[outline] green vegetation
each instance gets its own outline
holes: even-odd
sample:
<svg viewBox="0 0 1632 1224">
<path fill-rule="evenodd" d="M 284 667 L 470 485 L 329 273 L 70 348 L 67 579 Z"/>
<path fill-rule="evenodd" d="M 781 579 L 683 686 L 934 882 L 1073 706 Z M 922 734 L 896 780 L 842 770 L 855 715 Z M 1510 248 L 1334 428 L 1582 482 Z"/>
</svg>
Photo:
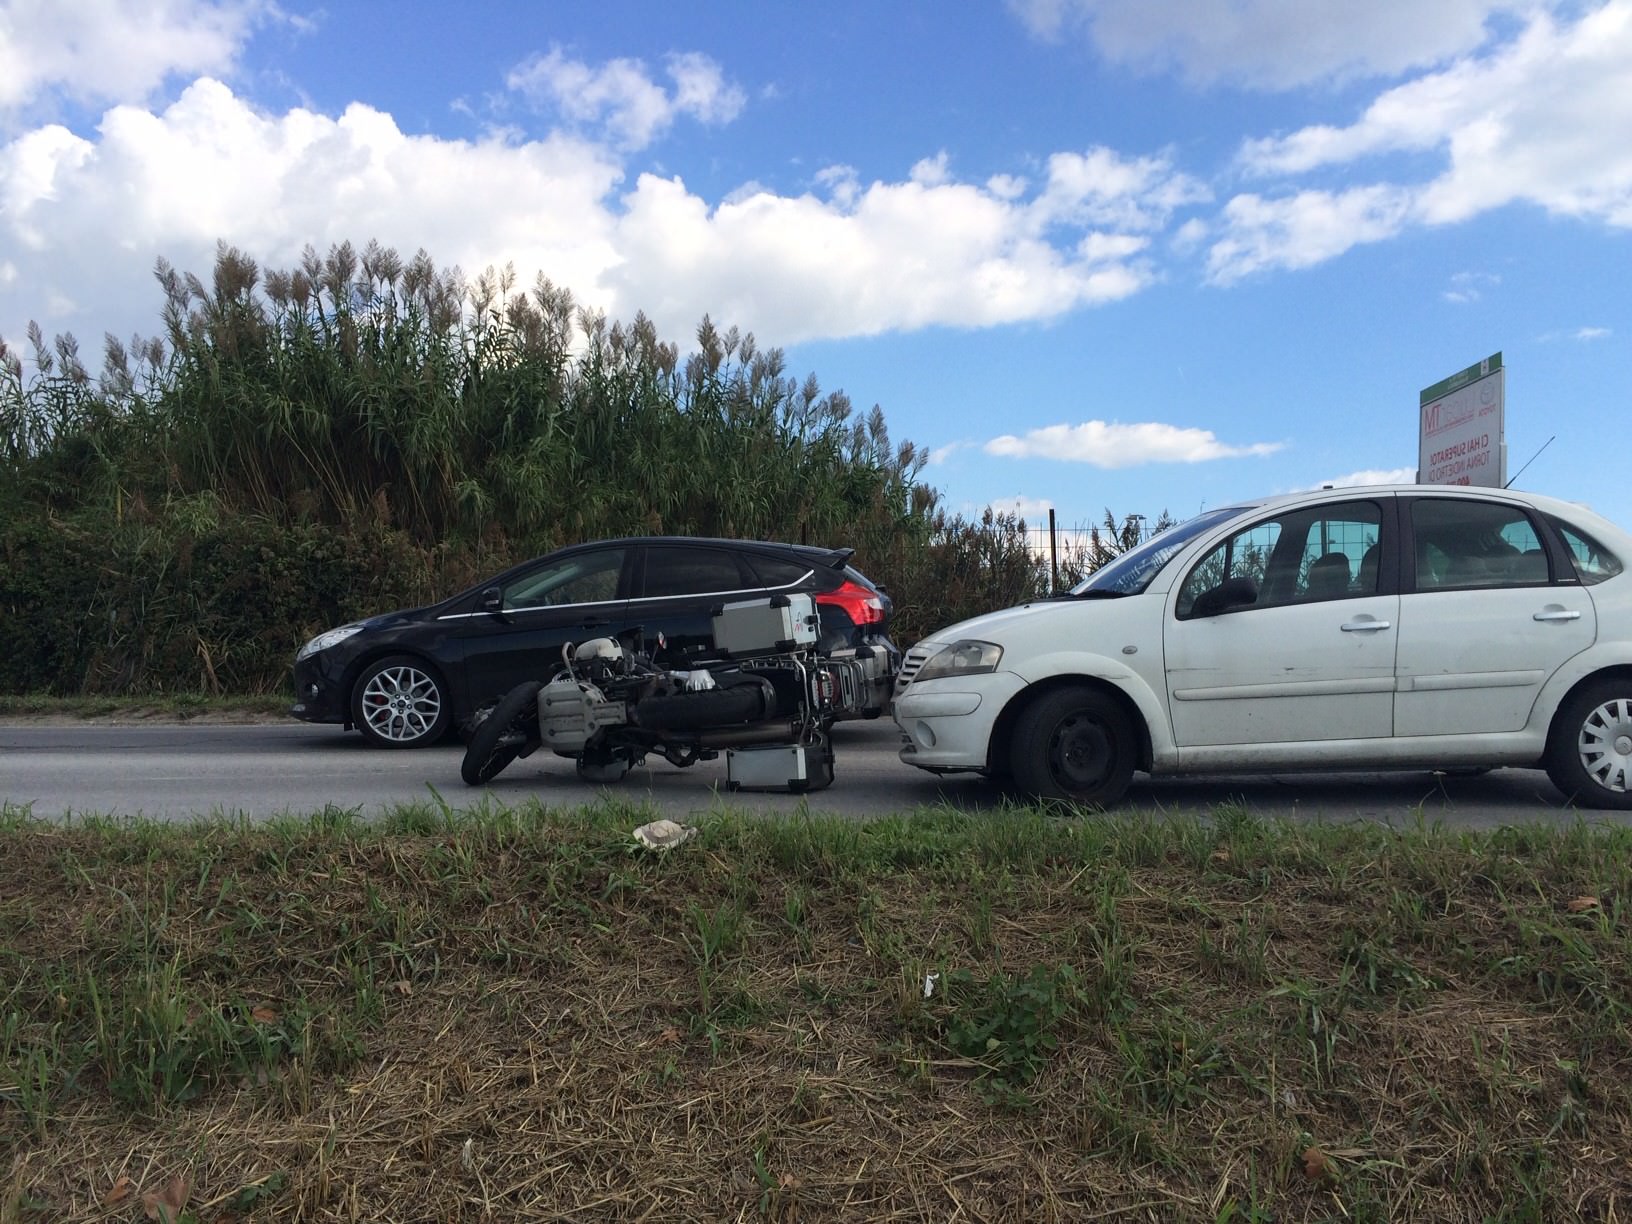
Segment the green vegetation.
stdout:
<svg viewBox="0 0 1632 1224">
<path fill-rule="evenodd" d="M 252 722 L 267 719 L 283 720 L 287 717 L 288 701 L 283 697 L 271 695 L 214 697 L 189 691 L 156 695 L 148 700 L 137 700 L 127 697 L 54 697 L 36 694 L 24 695 L 0 695 L 0 718 L 36 718 L 49 717 L 90 721 L 99 719 L 221 722 Z"/>
<path fill-rule="evenodd" d="M 687 358 L 642 315 L 626 326 L 576 306 L 570 293 L 542 278 L 524 290 L 508 268 L 465 282 L 421 252 L 408 260 L 375 244 L 307 252 L 296 269 L 262 271 L 248 255 L 222 245 L 209 283 L 161 263 L 163 336 L 107 341 L 101 374 L 92 376 L 73 338 L 29 333 L 30 362 L 0 344 L 0 635 L 12 648 L 0 662 L 0 693 L 264 693 L 282 686 L 292 651 L 311 633 L 363 614 L 431 602 L 513 562 L 580 539 L 655 533 L 757 537 L 856 547 L 861 565 L 893 592 L 902 638 L 1045 591 L 1050 573 L 1013 517 L 949 515 L 921 476 L 926 456 L 909 442 L 892 443 L 881 410 L 857 411 L 844 394 L 789 375 L 782 354 L 704 318 Z M 1119 549 L 1131 522 L 1093 541 L 1094 560 Z M 1085 563 L 1076 553 L 1064 559 L 1067 579 Z"/>
<path fill-rule="evenodd" d="M 628 833 L 655 813 L 611 801 L 588 811 L 416 804 L 373 824 L 336 809 L 266 825 L 46 824 L 13 807 L 0 812 L 0 1220 L 129 1219 L 465 1218 L 1052 1219 L 1483 1221 L 1610 1219 L 1632 1199 L 1632 829 L 1575 826 L 1478 832 L 1263 822 L 1229 805 L 1202 819 L 1051 817 L 1030 808 L 976 816 L 935 809 L 864 824 L 810 815 L 770 821 L 718 811 L 677 851 L 641 851 Z"/>
</svg>

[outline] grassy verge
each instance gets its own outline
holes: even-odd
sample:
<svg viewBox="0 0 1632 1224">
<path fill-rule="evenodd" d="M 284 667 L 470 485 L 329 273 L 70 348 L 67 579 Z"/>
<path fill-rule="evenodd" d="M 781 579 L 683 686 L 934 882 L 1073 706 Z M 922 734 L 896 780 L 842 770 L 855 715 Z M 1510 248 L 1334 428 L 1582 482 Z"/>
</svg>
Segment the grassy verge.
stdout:
<svg viewBox="0 0 1632 1224">
<path fill-rule="evenodd" d="M 691 842 L 662 854 L 639 849 L 628 833 L 653 813 L 611 802 L 591 810 L 409 808 L 369 826 L 342 810 L 267 826 L 44 825 L 18 810 L 0 812 L 0 1220 L 729 1219 L 1565 1220 L 1623 1218 L 1632 1206 L 1632 830 L 1587 827 L 1481 832 L 1267 823 L 1227 807 L 1205 822 L 931 811 L 875 822 L 709 819 Z"/>
</svg>

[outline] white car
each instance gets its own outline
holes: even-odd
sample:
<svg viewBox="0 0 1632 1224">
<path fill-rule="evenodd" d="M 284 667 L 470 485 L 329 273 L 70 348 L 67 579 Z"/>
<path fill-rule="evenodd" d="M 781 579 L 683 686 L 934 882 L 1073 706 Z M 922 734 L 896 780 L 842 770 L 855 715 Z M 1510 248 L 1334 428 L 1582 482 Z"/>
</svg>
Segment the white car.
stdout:
<svg viewBox="0 0 1632 1224">
<path fill-rule="evenodd" d="M 1213 510 L 1166 530 L 1097 571 L 1068 595 L 985 615 L 941 630 L 910 649 L 898 678 L 893 715 L 903 734 L 902 761 L 937 773 L 971 771 L 1002 779 L 1035 796 L 1106 806 L 1120 799 L 1136 769 L 1153 774 L 1402 768 L 1543 767 L 1565 796 L 1586 807 L 1632 809 L 1632 574 L 1632 536 L 1576 503 L 1511 491 L 1414 485 L 1339 489 L 1275 497 Z"/>
</svg>

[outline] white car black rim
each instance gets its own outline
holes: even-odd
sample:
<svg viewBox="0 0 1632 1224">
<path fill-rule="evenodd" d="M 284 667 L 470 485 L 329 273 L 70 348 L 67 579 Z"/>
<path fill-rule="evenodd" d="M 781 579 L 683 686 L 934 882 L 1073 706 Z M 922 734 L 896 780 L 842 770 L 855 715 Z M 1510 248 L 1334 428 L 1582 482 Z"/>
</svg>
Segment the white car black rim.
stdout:
<svg viewBox="0 0 1632 1224">
<path fill-rule="evenodd" d="M 414 742 L 427 736 L 437 724 L 442 712 L 442 695 L 436 681 L 426 673 L 411 666 L 399 665 L 382 669 L 369 678 L 364 687 L 361 698 L 362 715 L 370 730 L 382 740 L 400 744 Z"/>
<path fill-rule="evenodd" d="M 1577 751 L 1581 767 L 1589 778 L 1605 790 L 1624 795 L 1632 784 L 1632 699 L 1616 698 L 1597 706 L 1584 719 L 1577 738 Z"/>
<path fill-rule="evenodd" d="M 1116 755 L 1116 744 L 1104 722 L 1089 712 L 1078 712 L 1063 719 L 1056 727 L 1049 745 L 1049 764 L 1054 777 L 1067 793 L 1089 793 L 1105 785 L 1112 773 Z"/>
</svg>

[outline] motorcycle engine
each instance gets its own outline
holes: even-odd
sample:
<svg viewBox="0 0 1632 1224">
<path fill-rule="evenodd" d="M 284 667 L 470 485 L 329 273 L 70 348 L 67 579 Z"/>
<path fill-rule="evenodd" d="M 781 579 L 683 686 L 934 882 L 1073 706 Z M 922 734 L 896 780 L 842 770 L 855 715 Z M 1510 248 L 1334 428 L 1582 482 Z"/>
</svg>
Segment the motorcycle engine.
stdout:
<svg viewBox="0 0 1632 1224">
<path fill-rule="evenodd" d="M 542 743 L 555 751 L 570 754 L 581 751 L 590 739 L 603 728 L 623 725 L 628 722 L 627 702 L 609 699 L 597 685 L 563 672 L 541 689 L 539 696 L 539 722 Z"/>
</svg>

